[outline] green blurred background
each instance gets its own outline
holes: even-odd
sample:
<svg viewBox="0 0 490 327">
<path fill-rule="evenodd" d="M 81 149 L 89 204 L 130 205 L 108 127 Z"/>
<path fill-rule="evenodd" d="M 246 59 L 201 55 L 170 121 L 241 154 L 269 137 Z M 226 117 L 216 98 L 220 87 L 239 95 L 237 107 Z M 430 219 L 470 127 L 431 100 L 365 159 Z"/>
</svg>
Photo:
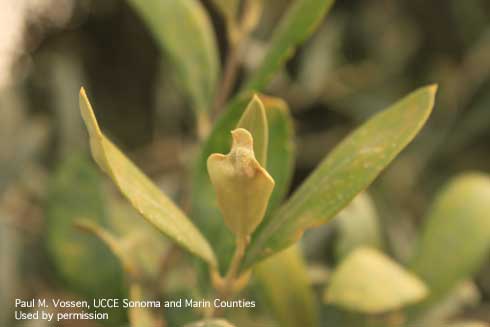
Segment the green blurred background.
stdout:
<svg viewBox="0 0 490 327">
<path fill-rule="evenodd" d="M 96 295 L 125 294 L 116 261 L 101 244 L 95 243 L 90 250 L 76 245 L 85 239 L 66 222 L 66 209 L 77 218 L 83 217 L 90 206 L 103 211 L 97 198 L 79 198 L 80 189 L 87 188 L 106 194 L 117 208 L 121 201 L 108 180 L 102 178 L 89 157 L 87 137 L 78 112 L 78 89 L 83 84 L 97 109 L 98 119 L 105 132 L 168 194 L 178 201 L 186 188 L 186 168 L 195 151 L 197 139 L 194 116 L 187 100 L 178 85 L 172 65 L 159 48 L 145 24 L 125 1 L 24 0 L 1 2 L 0 10 L 0 325 L 10 327 L 13 297 L 72 297 L 95 279 L 104 286 Z M 417 229 L 437 190 L 450 176 L 469 170 L 490 171 L 490 2 L 486 0 L 435 0 L 429 1 L 339 0 L 310 40 L 302 45 L 264 93 L 284 98 L 289 104 L 295 121 L 297 158 L 292 190 L 303 180 L 329 150 L 355 126 L 415 88 L 431 83 L 439 83 L 439 90 L 433 115 L 420 135 L 380 177 L 371 189 L 381 219 L 389 253 L 403 263 L 411 256 Z M 260 23 L 240 55 L 243 62 L 238 81 L 256 66 L 267 45 L 266 41 L 290 1 L 266 0 Z M 477 292 L 482 299 L 467 306 L 460 315 L 490 322 L 490 259 L 476 278 Z M 208 0 L 203 0 L 215 28 L 222 60 L 228 54 L 223 20 Z M 320 229 L 328 239 L 306 244 L 308 257 L 332 257 L 327 228 Z M 65 270 L 60 271 L 60 262 L 70 258 L 87 257 L 91 253 L 101 257 L 105 264 L 94 272 L 88 263 L 61 263 Z M 66 275 L 82 275 L 75 286 L 66 281 Z M 87 321 L 66 326 L 98 326 Z M 67 239 L 75 241 L 73 247 L 66 246 Z M 58 221 L 64 221 L 68 226 L 60 227 Z"/>
</svg>

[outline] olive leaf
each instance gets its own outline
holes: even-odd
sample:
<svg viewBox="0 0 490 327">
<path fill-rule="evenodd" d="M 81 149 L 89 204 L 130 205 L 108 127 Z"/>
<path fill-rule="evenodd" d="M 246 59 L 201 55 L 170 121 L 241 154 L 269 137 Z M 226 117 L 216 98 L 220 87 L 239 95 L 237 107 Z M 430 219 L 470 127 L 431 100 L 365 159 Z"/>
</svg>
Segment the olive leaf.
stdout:
<svg viewBox="0 0 490 327">
<path fill-rule="evenodd" d="M 325 301 L 342 307 L 349 310 L 370 314 L 379 314 L 399 309 L 409 304 L 415 303 L 425 298 L 428 293 L 426 286 L 414 275 L 378 251 L 367 247 L 362 247 L 353 251 L 335 270 L 332 275 L 328 286 L 325 292 Z"/>
<path fill-rule="evenodd" d="M 250 132 L 253 138 L 253 149 L 257 160 L 261 166 L 266 167 L 267 154 L 269 139 L 269 131 L 266 114 L 263 103 L 257 95 L 254 95 L 237 125 L 237 128 L 242 128 Z"/>
<path fill-rule="evenodd" d="M 301 250 L 297 245 L 293 245 L 288 249 L 269 258 L 254 267 L 254 276 L 258 280 L 258 284 L 268 301 L 281 326 L 309 326 L 313 327 L 318 325 L 318 314 L 315 302 L 313 291 L 310 285 L 306 264 L 301 255 Z"/>
<path fill-rule="evenodd" d="M 142 17 L 152 32 L 156 40 L 174 63 L 182 85 L 192 100 L 193 107 L 196 111 L 201 112 L 208 110 L 214 95 L 216 83 L 219 75 L 219 56 L 212 26 L 208 16 L 200 1 L 194 0 L 177 1 L 173 0 L 127 0 Z"/>
<path fill-rule="evenodd" d="M 253 139 L 251 134 L 243 128 L 238 128 L 232 131 L 233 143 L 230 153 L 226 155 L 214 153 L 210 156 L 207 163 L 210 179 L 215 189 L 219 206 L 226 224 L 238 239 L 248 242 L 249 236 L 263 219 L 274 184 L 273 179 L 255 158 Z"/>
<path fill-rule="evenodd" d="M 209 264 L 215 266 L 216 258 L 208 242 L 199 231 L 178 207 L 167 197 L 107 138 L 102 133 L 98 125 L 93 111 L 84 90 L 80 90 L 80 108 L 82 116 L 89 133 L 92 154 L 99 167 L 108 174 L 122 193 L 139 213 L 159 230 L 191 253 L 201 258 Z"/>
<path fill-rule="evenodd" d="M 480 173 L 467 173 L 453 179 L 445 186 L 437 196 L 432 207 L 429 211 L 415 255 L 410 268 L 424 280 L 431 290 L 431 295 L 428 301 L 433 302 L 446 294 L 464 280 L 472 277 L 487 258 L 490 251 L 490 176 Z"/>
<path fill-rule="evenodd" d="M 213 153 L 226 153 L 230 148 L 231 144 L 230 131 L 237 127 L 246 109 L 255 108 L 253 111 L 260 117 L 260 105 L 250 106 L 251 96 L 244 96 L 238 98 L 231 103 L 228 109 L 216 123 L 210 135 L 203 145 L 195 166 L 193 177 L 192 208 L 191 216 L 207 238 L 213 240 L 213 245 L 221 266 L 225 266 L 233 251 L 234 237 L 222 222 L 217 204 L 216 195 L 207 172 L 207 158 Z M 262 95 L 258 96 L 263 105 L 267 119 L 269 139 L 267 150 L 267 170 L 276 183 L 270 199 L 268 211 L 269 213 L 276 208 L 288 190 L 294 166 L 294 155 L 292 119 L 286 103 L 280 99 Z M 252 132 L 258 128 L 247 126 Z M 264 121 L 261 117 L 258 122 Z M 264 220 L 268 219 L 267 215 Z"/>
<path fill-rule="evenodd" d="M 274 75 L 294 52 L 295 48 L 299 45 L 314 31 L 333 4 L 334 0 L 296 0 L 289 9 L 274 32 L 267 52 L 259 67 L 251 76 L 244 86 L 245 90 L 259 91 L 263 89 Z"/>
<path fill-rule="evenodd" d="M 364 190 L 415 136 L 423 126 L 432 109 L 437 86 L 433 85 L 416 90 L 384 111 L 374 116 L 345 139 L 327 156 L 285 204 L 269 219 L 264 221 L 254 234 L 244 260 L 243 269 L 249 268 L 254 263 L 287 247 L 299 240 L 303 233 L 307 229 L 327 222 L 353 199 L 358 193 Z"/>
</svg>

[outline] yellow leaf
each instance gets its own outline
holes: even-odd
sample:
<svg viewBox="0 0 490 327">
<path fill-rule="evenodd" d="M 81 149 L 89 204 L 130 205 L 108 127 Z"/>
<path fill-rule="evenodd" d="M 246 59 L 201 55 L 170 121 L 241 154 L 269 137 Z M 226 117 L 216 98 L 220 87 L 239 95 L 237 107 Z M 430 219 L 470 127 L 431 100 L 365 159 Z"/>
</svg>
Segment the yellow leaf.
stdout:
<svg viewBox="0 0 490 327">
<path fill-rule="evenodd" d="M 274 186 L 274 181 L 264 168 L 263 169 L 255 158 L 253 147 L 253 139 L 251 133 L 244 129 L 238 128 L 231 132 L 233 141 L 232 147 L 230 153 L 226 155 L 220 154 L 212 154 L 208 159 L 207 166 L 211 181 L 216 191 L 218 204 L 226 224 L 239 240 L 243 240 L 248 238 L 262 220 L 266 210 L 270 196 Z"/>
<path fill-rule="evenodd" d="M 216 258 L 209 244 L 199 231 L 179 208 L 152 183 L 150 179 L 139 170 L 101 131 L 96 120 L 93 110 L 83 88 L 80 92 L 80 108 L 82 116 L 90 136 L 90 143 L 93 157 L 98 164 L 111 178 L 125 197 L 130 201 L 132 205 L 139 213 L 159 230 L 191 253 L 200 257 L 212 266 L 216 266 Z"/>
<path fill-rule="evenodd" d="M 425 298 L 428 293 L 426 286 L 414 275 L 380 252 L 369 247 L 360 247 L 348 256 L 333 273 L 325 295 L 326 302 L 335 304 L 353 311 L 371 314 L 377 314 L 399 309 L 406 305 L 418 302 Z"/>
</svg>

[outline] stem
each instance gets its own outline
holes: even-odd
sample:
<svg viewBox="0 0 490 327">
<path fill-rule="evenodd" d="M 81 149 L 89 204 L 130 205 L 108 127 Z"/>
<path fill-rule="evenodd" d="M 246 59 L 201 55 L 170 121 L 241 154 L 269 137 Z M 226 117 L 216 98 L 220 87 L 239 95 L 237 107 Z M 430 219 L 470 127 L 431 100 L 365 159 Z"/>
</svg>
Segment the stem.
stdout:
<svg viewBox="0 0 490 327">
<path fill-rule="evenodd" d="M 238 73 L 239 63 L 239 50 L 241 47 L 242 41 L 242 37 L 240 37 L 239 40 L 230 42 L 230 48 L 229 55 L 227 56 L 224 68 L 223 77 L 219 86 L 219 88 L 213 103 L 212 110 L 213 117 L 217 115 L 226 101 L 231 91 L 236 79 Z"/>
<path fill-rule="evenodd" d="M 239 22 L 230 21 L 228 22 L 229 36 L 229 44 L 230 50 L 225 62 L 223 76 L 214 100 L 211 112 L 214 117 L 218 114 L 228 98 L 236 81 L 240 64 L 240 50 L 247 39 L 249 34 L 255 25 L 257 17 L 261 7 L 258 7 L 258 3 L 253 0 L 245 0 L 244 5 L 244 9 Z"/>
<path fill-rule="evenodd" d="M 217 291 L 217 297 L 221 299 L 221 300 L 225 300 L 232 296 L 235 291 L 235 283 L 239 278 L 238 274 L 240 266 L 244 256 L 247 243 L 246 239 L 237 239 L 235 252 L 226 275 L 219 281 L 215 287 Z M 219 311 L 214 308 L 208 313 L 211 318 L 217 315 Z"/>
</svg>

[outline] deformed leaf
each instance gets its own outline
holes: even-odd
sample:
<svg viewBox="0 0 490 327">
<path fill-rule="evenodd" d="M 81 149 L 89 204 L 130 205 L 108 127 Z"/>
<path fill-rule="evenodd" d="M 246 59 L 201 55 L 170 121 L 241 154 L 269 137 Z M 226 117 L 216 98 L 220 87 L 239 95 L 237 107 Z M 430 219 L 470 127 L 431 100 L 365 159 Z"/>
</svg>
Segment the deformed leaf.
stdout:
<svg viewBox="0 0 490 327">
<path fill-rule="evenodd" d="M 490 249 L 490 176 L 480 173 L 468 173 L 455 178 L 447 184 L 437 196 L 432 207 L 429 212 L 423 230 L 411 267 L 426 283 L 431 291 L 430 301 L 436 300 L 450 291 L 462 281 L 470 278 L 476 273 L 488 256 Z"/>
<path fill-rule="evenodd" d="M 193 178 L 192 207 L 192 216 L 199 228 L 207 238 L 213 240 L 213 245 L 221 266 L 226 266 L 227 261 L 233 253 L 234 237 L 222 222 L 216 200 L 216 196 L 208 175 L 206 163 L 209 156 L 213 153 L 225 153 L 230 150 L 231 142 L 229 132 L 236 128 L 247 106 L 250 102 L 250 96 L 243 96 L 235 99 L 217 122 L 208 138 L 204 143 L 196 163 Z M 269 213 L 276 208 L 287 192 L 292 175 L 294 163 L 293 130 L 291 117 L 286 103 L 282 99 L 259 95 L 266 112 L 269 134 L 269 141 L 267 159 L 267 170 L 276 183 L 269 204 Z M 268 220 L 267 215 L 263 220 Z"/>
<path fill-rule="evenodd" d="M 93 111 L 83 88 L 80 93 L 80 109 L 89 133 L 92 153 L 95 160 L 98 164 L 111 178 L 122 193 L 139 213 L 159 230 L 191 253 L 201 258 L 211 265 L 216 265 L 216 258 L 208 242 L 179 208 L 156 187 L 111 141 L 102 134 L 98 125 Z"/>
<path fill-rule="evenodd" d="M 246 83 L 244 89 L 250 91 L 258 91 L 263 89 L 274 75 L 294 52 L 295 48 L 299 45 L 314 31 L 333 4 L 334 0 L 296 0 L 289 9 L 274 32 L 267 52 L 263 60 L 257 70 Z"/>
<path fill-rule="evenodd" d="M 209 157 L 207 165 L 210 178 L 216 192 L 219 207 L 220 207 L 225 223 L 239 240 L 248 240 L 249 236 L 263 219 L 274 184 L 273 180 L 264 168 L 259 164 L 255 158 L 253 148 L 253 139 L 250 133 L 246 130 L 242 128 L 238 128 L 232 131 L 233 143 L 230 153 L 228 155 L 218 154 L 213 154 Z"/>
<path fill-rule="evenodd" d="M 345 139 L 327 156 L 292 196 L 270 219 L 261 224 L 255 233 L 245 257 L 243 268 L 247 268 L 256 261 L 283 249 L 297 241 L 306 229 L 328 222 L 340 210 L 344 207 L 360 192 L 364 190 L 415 136 L 423 126 L 433 107 L 436 85 L 420 88 L 407 96 L 384 111 L 374 116 Z"/>
<path fill-rule="evenodd" d="M 367 247 L 361 247 L 351 253 L 339 266 L 333 273 L 325 293 L 325 301 L 356 312 L 371 314 L 378 314 L 400 309 L 406 305 L 418 302 L 425 298 L 428 293 L 426 286 L 414 275 L 378 251 Z"/>
<path fill-rule="evenodd" d="M 261 166 L 266 167 L 267 153 L 269 138 L 269 133 L 267 119 L 263 103 L 257 95 L 255 95 L 250 102 L 237 125 L 237 128 L 243 128 L 250 132 L 253 138 L 253 149 L 257 160 Z"/>
<path fill-rule="evenodd" d="M 215 38 L 211 23 L 207 14 L 200 1 L 194 0 L 177 1 L 173 0 L 127 0 L 143 18 L 158 42 L 174 63 L 181 82 L 183 86 L 192 100 L 193 108 L 198 111 L 208 110 L 213 97 L 219 72 L 219 57 Z"/>
<path fill-rule="evenodd" d="M 293 246 L 263 261 L 254 268 L 254 274 L 259 283 L 259 286 L 265 295 L 271 307 L 281 326 L 309 326 L 313 327 L 318 325 L 318 314 L 312 288 L 311 288 L 306 265 L 301 255 L 298 245 Z"/>
</svg>

